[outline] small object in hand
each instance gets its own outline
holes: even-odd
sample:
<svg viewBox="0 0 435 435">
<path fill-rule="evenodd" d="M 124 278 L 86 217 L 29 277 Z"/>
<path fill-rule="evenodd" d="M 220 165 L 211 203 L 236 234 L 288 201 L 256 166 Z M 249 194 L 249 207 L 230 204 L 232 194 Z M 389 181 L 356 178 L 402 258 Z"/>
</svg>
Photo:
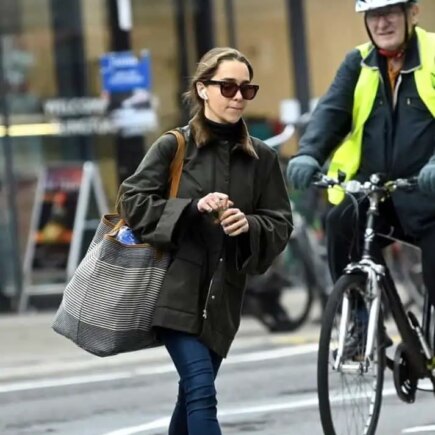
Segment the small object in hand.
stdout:
<svg viewBox="0 0 435 435">
<path fill-rule="evenodd" d="M 140 242 L 133 232 L 128 226 L 124 225 L 119 230 L 116 236 L 116 240 L 117 240 L 127 245 L 130 245 L 139 244 Z"/>
<path fill-rule="evenodd" d="M 228 209 L 229 205 L 228 203 L 228 199 L 224 200 L 221 199 L 219 202 L 220 202 L 220 205 L 218 209 L 212 211 L 212 214 L 214 218 L 214 223 L 220 223 L 220 220 L 223 212 Z"/>
<path fill-rule="evenodd" d="M 213 218 L 213 222 L 216 224 L 220 223 L 220 217 L 222 214 L 224 210 L 220 208 L 217 210 L 213 210 L 211 214 L 212 214 Z"/>
</svg>

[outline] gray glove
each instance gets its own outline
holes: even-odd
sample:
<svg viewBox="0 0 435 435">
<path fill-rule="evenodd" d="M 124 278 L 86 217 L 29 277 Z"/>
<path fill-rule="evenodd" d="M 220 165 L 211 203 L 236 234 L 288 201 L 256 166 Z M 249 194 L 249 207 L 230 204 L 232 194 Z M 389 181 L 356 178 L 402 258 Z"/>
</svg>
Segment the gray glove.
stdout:
<svg viewBox="0 0 435 435">
<path fill-rule="evenodd" d="M 316 173 L 321 171 L 321 168 L 317 160 L 312 157 L 308 155 L 300 155 L 290 160 L 287 169 L 287 177 L 288 179 L 295 189 L 299 189 L 303 190 L 309 187 L 312 181 L 313 177 Z"/>
<path fill-rule="evenodd" d="M 418 177 L 418 185 L 421 192 L 431 195 L 435 195 L 435 157 L 434 155 L 424 167 L 421 170 Z"/>
</svg>

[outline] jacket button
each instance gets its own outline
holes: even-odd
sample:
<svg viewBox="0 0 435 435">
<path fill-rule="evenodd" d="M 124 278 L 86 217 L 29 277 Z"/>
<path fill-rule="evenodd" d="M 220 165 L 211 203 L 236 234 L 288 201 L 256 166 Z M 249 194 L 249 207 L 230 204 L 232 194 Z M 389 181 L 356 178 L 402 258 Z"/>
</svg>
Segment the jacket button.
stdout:
<svg viewBox="0 0 435 435">
<path fill-rule="evenodd" d="M 215 295 L 212 295 L 211 298 L 213 301 L 215 299 Z"/>
</svg>

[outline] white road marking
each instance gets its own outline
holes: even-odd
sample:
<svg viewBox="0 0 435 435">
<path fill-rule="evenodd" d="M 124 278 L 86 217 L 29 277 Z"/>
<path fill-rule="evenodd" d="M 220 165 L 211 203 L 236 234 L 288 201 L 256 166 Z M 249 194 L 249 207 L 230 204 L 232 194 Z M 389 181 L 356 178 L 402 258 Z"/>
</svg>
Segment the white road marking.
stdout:
<svg viewBox="0 0 435 435">
<path fill-rule="evenodd" d="M 83 351 L 76 352 L 72 358 L 66 355 L 57 355 L 60 357 L 55 361 L 51 360 L 44 355 L 36 354 L 31 356 L 31 361 L 25 358 L 17 361 L 15 355 L 2 354 L 0 364 L 0 382 L 6 382 L 11 379 L 48 376 L 61 375 L 67 372 L 76 372 L 102 368 L 105 370 L 110 367 L 115 369 L 139 363 L 144 364 L 156 363 L 166 358 L 169 362 L 169 357 L 165 348 L 162 346 L 156 348 L 120 354 L 109 358 L 101 358 L 88 354 L 84 354 Z M 309 341 L 305 336 L 283 335 L 278 335 L 246 337 L 237 338 L 233 345 L 233 350 L 243 351 L 247 351 L 255 346 L 259 346 L 269 344 L 276 346 L 292 346 L 304 344 L 317 341 L 317 337 L 312 337 Z"/>
<path fill-rule="evenodd" d="M 429 432 L 433 434 L 435 433 L 435 425 L 431 425 L 429 426 L 419 426 L 411 428 L 406 429 L 401 432 L 405 434 L 414 433 L 429 433 Z"/>
<path fill-rule="evenodd" d="M 35 381 L 24 381 L 0 385 L 0 393 L 7 393 L 19 391 L 32 390 L 46 388 L 66 386 L 111 381 L 119 379 L 126 379 L 132 377 L 131 373 L 127 372 L 117 372 L 117 373 L 98 375 L 81 376 L 61 378 L 47 379 Z"/>
<path fill-rule="evenodd" d="M 306 344 L 304 345 L 292 346 L 275 349 L 264 351 L 252 352 L 231 356 L 227 359 L 223 361 L 225 365 L 238 364 L 248 362 L 255 362 L 296 356 L 310 353 L 318 351 L 318 344 Z"/>
<path fill-rule="evenodd" d="M 302 400 L 298 402 L 291 402 L 275 404 L 268 404 L 229 410 L 217 411 L 220 418 L 227 416 L 253 414 L 268 412 L 276 412 L 306 408 L 317 406 L 318 402 L 316 397 L 310 399 Z M 141 425 L 124 428 L 107 433 L 104 435 L 131 435 L 157 429 L 166 429 L 169 424 L 170 418 L 160 418 L 160 419 Z"/>
<path fill-rule="evenodd" d="M 228 416 L 278 412 L 296 410 L 306 408 L 318 407 L 318 403 L 317 396 L 315 396 L 289 402 L 269 404 L 265 404 L 247 407 L 226 409 L 228 410 L 218 411 L 219 419 Z M 161 418 L 145 424 L 123 428 L 103 434 L 105 435 L 132 435 L 158 429 L 167 429 L 170 419 L 169 417 L 165 418 Z M 383 397 L 395 395 L 397 391 L 393 388 L 388 388 L 383 391 Z M 332 400 L 337 402 L 341 399 L 337 397 Z"/>
<path fill-rule="evenodd" d="M 166 417 L 165 418 L 161 418 L 150 423 L 145 424 L 133 427 L 126 428 L 117 430 L 106 434 L 107 435 L 129 435 L 151 430 L 158 429 L 165 429 L 169 426 L 170 418 Z"/>
<path fill-rule="evenodd" d="M 0 384 L 0 394 L 14 392 L 40 389 L 83 384 L 114 381 L 124 379 L 134 378 L 140 376 L 146 376 L 170 373 L 176 371 L 172 363 L 171 363 L 133 369 L 129 371 L 119 371 L 106 374 L 99 374 L 69 377 L 62 377 L 43 379 L 32 381 L 24 381 Z M 317 351 L 317 344 L 306 344 L 308 345 L 294 346 L 255 352 L 250 352 L 232 356 L 223 361 L 225 365 L 232 365 L 250 362 L 252 363 L 262 361 L 291 357 L 311 353 Z"/>
</svg>

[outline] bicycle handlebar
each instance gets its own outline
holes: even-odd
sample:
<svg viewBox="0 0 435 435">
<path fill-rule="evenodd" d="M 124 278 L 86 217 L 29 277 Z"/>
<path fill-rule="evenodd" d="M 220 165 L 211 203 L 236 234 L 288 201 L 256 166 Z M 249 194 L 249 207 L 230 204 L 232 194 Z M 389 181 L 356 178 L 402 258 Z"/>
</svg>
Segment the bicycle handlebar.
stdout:
<svg viewBox="0 0 435 435">
<path fill-rule="evenodd" d="M 355 180 L 344 181 L 344 180 L 332 178 L 320 172 L 314 175 L 313 185 L 322 188 L 328 188 L 338 186 L 343 189 L 344 192 L 352 194 L 362 193 L 367 194 L 378 192 L 390 193 L 398 189 L 405 190 L 414 190 L 418 185 L 418 177 L 416 176 L 405 178 L 399 178 L 395 180 L 383 181 L 381 174 L 373 174 L 370 176 L 368 181 L 362 182 Z"/>
</svg>

